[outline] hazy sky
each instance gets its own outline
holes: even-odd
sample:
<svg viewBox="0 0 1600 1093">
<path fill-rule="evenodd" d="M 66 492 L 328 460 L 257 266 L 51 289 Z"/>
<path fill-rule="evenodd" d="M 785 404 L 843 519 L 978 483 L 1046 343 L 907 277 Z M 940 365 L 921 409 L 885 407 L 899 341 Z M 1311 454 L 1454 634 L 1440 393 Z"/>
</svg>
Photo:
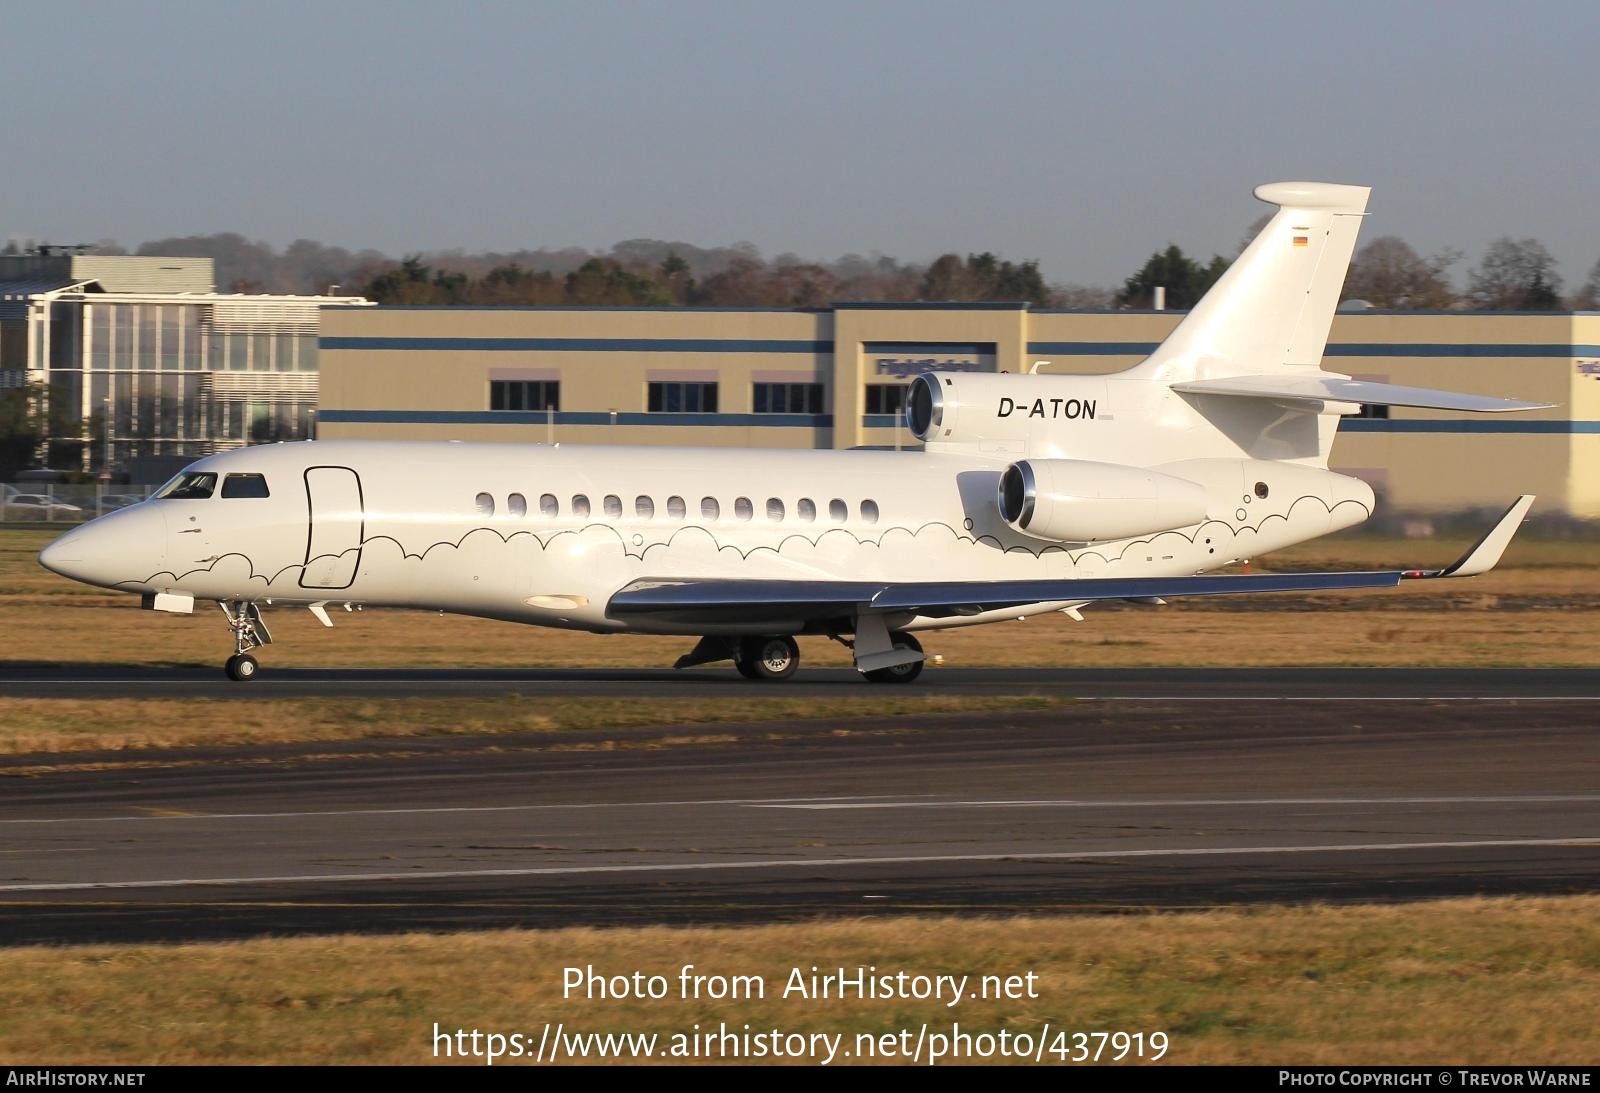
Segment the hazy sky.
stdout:
<svg viewBox="0 0 1600 1093">
<path fill-rule="evenodd" d="M 1050 281 L 1116 283 L 1168 240 L 1203 258 L 1233 249 L 1262 209 L 1249 195 L 1259 181 L 1310 178 L 1375 186 L 1365 238 L 1397 233 L 1425 253 L 1450 245 L 1466 251 L 1457 281 L 1496 235 L 1539 236 L 1556 255 L 1570 289 L 1600 257 L 1600 4 L 1575 2 L 1099 3 L 1034 2 L 554 3 L 34 3 L 6 0 L 0 237 L 135 243 L 161 236 L 231 230 L 281 246 L 297 237 L 391 252 L 607 244 L 641 235 L 711 245 L 749 239 L 765 252 L 828 259 L 853 251 L 924 261 L 947 249 L 1039 259 Z"/>
</svg>

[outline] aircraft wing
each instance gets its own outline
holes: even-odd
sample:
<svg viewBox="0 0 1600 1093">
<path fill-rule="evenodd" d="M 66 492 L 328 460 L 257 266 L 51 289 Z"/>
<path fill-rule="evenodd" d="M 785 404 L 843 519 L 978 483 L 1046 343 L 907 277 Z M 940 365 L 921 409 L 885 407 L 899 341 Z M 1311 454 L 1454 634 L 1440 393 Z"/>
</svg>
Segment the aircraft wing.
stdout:
<svg viewBox="0 0 1600 1093">
<path fill-rule="evenodd" d="M 1392 587 L 1405 580 L 1474 576 L 1494 568 L 1535 499 L 1527 494 L 1512 505 L 1490 531 L 1456 562 L 1446 568 L 1347 572 L 1323 572 L 1002 581 L 903 582 L 712 579 L 641 579 L 619 590 L 608 603 L 608 616 L 622 621 L 720 625 L 732 623 L 798 629 L 806 622 L 845 619 L 868 613 L 897 613 L 939 618 L 968 615 L 1038 603 L 1086 603 L 1105 600 Z"/>
<path fill-rule="evenodd" d="M 1172 389 L 1181 393 L 1307 402 L 1327 401 L 1426 408 L 1443 410 L 1497 413 L 1547 408 L 1551 405 L 1345 378 L 1322 373 L 1303 376 L 1285 375 L 1248 376 L 1181 382 L 1172 385 Z"/>
</svg>

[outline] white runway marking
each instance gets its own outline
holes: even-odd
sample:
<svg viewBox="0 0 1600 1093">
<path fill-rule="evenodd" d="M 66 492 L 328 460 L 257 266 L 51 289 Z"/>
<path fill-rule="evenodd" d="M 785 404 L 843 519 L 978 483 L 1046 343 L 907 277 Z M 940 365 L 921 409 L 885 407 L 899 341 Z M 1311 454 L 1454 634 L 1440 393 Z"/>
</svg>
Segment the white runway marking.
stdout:
<svg viewBox="0 0 1600 1093">
<path fill-rule="evenodd" d="M 843 810 L 921 808 L 1106 808 L 1304 806 L 1412 804 L 1463 804 L 1600 802 L 1600 794 L 1578 795 L 1372 797 L 1342 798 L 1291 798 L 1163 800 L 1159 799 L 1098 801 L 1066 799 L 879 801 L 850 800 L 805 802 L 758 803 L 751 807 L 809 810 Z"/>
<path fill-rule="evenodd" d="M 1090 800 L 1064 799 L 937 800 L 928 795 L 906 800 L 904 795 L 885 794 L 806 798 L 724 799 L 571 803 L 227 813 L 192 813 L 0 819 L 0 825 L 38 825 L 220 821 L 259 819 L 336 818 L 611 809 L 668 808 L 722 806 L 820 811 L 919 808 L 1047 808 L 1102 809 L 1167 807 L 1184 808 L 1284 806 L 1491 804 L 1600 803 L 1600 794 L 1463 796 L 1258 798 Z"/>
<path fill-rule="evenodd" d="M 46 825 L 84 823 L 169 822 L 189 822 L 210 820 L 273 819 L 479 813 L 489 813 L 546 810 L 589 810 L 609 808 L 625 808 L 731 806 L 774 806 L 793 802 L 868 801 L 883 797 L 904 795 L 867 795 L 842 797 L 735 799 L 678 800 L 634 802 L 588 802 L 491 806 L 466 806 L 229 813 L 148 814 L 80 817 L 55 817 L 0 819 L 0 825 Z"/>
<path fill-rule="evenodd" d="M 292 884 L 438 880 L 480 878 L 743 870 L 1018 861 L 1022 862 L 1171 857 L 1222 856 L 1489 848 L 1572 847 L 1600 846 L 1600 837 L 1345 844 L 1330 845 L 1037 852 L 1018 851 L 1010 853 L 699 862 L 537 867 L 490 869 L 209 878 L 160 879 L 129 881 L 36 883 L 0 885 L 0 894 L 6 893 Z"/>
</svg>

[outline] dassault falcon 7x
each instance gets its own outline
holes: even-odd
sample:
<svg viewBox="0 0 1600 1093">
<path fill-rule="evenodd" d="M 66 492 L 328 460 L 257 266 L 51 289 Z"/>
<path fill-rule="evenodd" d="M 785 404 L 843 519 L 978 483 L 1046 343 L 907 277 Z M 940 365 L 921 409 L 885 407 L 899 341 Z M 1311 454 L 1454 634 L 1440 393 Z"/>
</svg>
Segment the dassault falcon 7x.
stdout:
<svg viewBox="0 0 1600 1093">
<path fill-rule="evenodd" d="M 925 662 L 916 632 L 1081 609 L 1101 600 L 1392 586 L 1407 578 L 1466 577 L 1492 568 L 1534 499 L 1524 495 L 1471 552 L 1446 570 L 1222 575 L 1212 571 L 1364 521 L 1375 505 L 1369 485 L 1326 468 L 1339 417 L 1370 403 L 1489 413 L 1540 408 L 1534 404 L 1356 380 L 1321 369 L 1323 351 L 1370 190 L 1359 186 L 1294 182 L 1263 185 L 1254 194 L 1278 210 L 1238 259 L 1148 359 L 1116 375 L 922 373 L 907 392 L 907 423 L 923 450 L 788 451 L 429 442 L 319 441 L 246 447 L 197 460 L 146 502 L 100 517 L 46 546 L 39 559 L 47 569 L 89 584 L 135 593 L 153 610 L 191 614 L 197 600 L 217 601 L 234 636 L 226 674 L 241 681 L 259 672 L 252 650 L 271 642 L 262 607 L 305 606 L 327 626 L 329 606 L 413 607 L 575 630 L 681 635 L 700 639 L 678 667 L 730 660 L 749 679 L 786 679 L 800 663 L 795 635 L 827 635 L 852 647 L 856 668 L 872 682 L 910 682 Z"/>
</svg>

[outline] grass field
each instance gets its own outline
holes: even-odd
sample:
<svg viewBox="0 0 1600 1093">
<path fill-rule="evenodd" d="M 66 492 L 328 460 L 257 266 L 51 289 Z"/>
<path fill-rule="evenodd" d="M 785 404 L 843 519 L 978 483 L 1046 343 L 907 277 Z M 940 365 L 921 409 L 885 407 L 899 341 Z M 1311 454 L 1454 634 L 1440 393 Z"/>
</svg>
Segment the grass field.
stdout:
<svg viewBox="0 0 1600 1093">
<path fill-rule="evenodd" d="M 1087 609 L 1082 624 L 1060 615 L 924 635 L 927 648 L 951 666 L 1461 665 L 1465 666 L 1600 665 L 1600 547 L 1590 542 L 1516 542 L 1503 568 L 1484 577 L 1456 582 L 1411 583 L 1393 591 L 1181 600 L 1159 609 L 1111 603 Z M 419 612 L 334 612 L 334 629 L 323 628 L 303 609 L 268 610 L 276 643 L 262 655 L 264 667 L 480 666 L 484 667 L 667 666 L 693 643 L 689 639 L 579 634 Z M 0 531 L 0 663 L 48 666 L 88 663 L 219 666 L 232 648 L 219 611 L 201 604 L 192 618 L 138 610 L 136 600 L 73 583 L 39 568 L 34 557 L 52 533 L 35 529 Z M 1271 557 L 1271 569 L 1446 564 L 1466 542 L 1345 539 L 1315 543 Z M 805 664 L 847 666 L 848 652 L 819 637 L 801 642 Z"/>
<path fill-rule="evenodd" d="M 989 919 L 890 919 L 732 929 L 628 929 L 318 938 L 177 946 L 97 946 L 0 950 L 0 1063 L 437 1063 L 431 1041 L 433 1027 L 521 1034 L 536 1042 L 546 1021 L 569 1032 L 673 1033 L 718 1027 L 845 1035 L 844 1050 L 856 1048 L 855 1034 L 949 1029 L 1040 1034 L 1047 1021 L 1053 1030 L 1165 1032 L 1171 1042 L 1163 1063 L 1339 1064 L 1600 1064 L 1594 1003 L 1600 992 L 1600 897 L 1437 902 L 1394 907 L 1223 910 L 1191 913 Z M 973 975 L 1037 975 L 1034 997 L 960 1002 L 782 998 L 791 968 L 828 970 L 869 966 L 883 973 Z M 563 968 L 591 966 L 601 975 L 661 974 L 671 989 L 661 1001 L 562 998 Z M 679 972 L 688 963 L 700 974 L 760 976 L 765 999 L 739 1002 L 681 998 Z"/>
<path fill-rule="evenodd" d="M 948 666 L 1480 666 L 1600 666 L 1600 548 L 1590 542 L 1529 540 L 1515 542 L 1502 568 L 1480 579 L 1409 584 L 1391 592 L 1180 600 L 1162 608 L 1098 604 L 1080 624 L 1060 615 L 924 635 L 925 645 Z M 1045 699 L 934 699 L 910 689 L 871 689 L 834 703 L 786 700 L 782 688 L 752 685 L 719 702 L 543 700 L 536 711 L 493 695 L 465 702 L 398 700 L 277 701 L 244 690 L 222 701 L 0 699 L 0 753 L 416 736 L 431 733 L 490 733 L 842 716 L 1038 707 Z M 268 614 L 277 642 L 261 655 L 265 666 L 567 667 L 668 665 L 691 644 L 687 639 L 579 634 L 427 613 L 396 611 L 334 612 L 335 628 L 326 630 L 302 609 L 282 609 Z M 37 528 L 0 530 L 0 665 L 70 669 L 84 663 L 218 667 L 230 648 L 220 613 L 201 606 L 192 618 L 138 610 L 136 601 L 70 582 L 38 567 L 35 555 L 55 532 Z M 1355 568 L 1448 562 L 1466 542 L 1347 538 L 1317 542 L 1270 558 L 1271 568 Z M 849 666 L 847 650 L 824 639 L 804 639 L 801 651 L 807 665 Z"/>
</svg>

